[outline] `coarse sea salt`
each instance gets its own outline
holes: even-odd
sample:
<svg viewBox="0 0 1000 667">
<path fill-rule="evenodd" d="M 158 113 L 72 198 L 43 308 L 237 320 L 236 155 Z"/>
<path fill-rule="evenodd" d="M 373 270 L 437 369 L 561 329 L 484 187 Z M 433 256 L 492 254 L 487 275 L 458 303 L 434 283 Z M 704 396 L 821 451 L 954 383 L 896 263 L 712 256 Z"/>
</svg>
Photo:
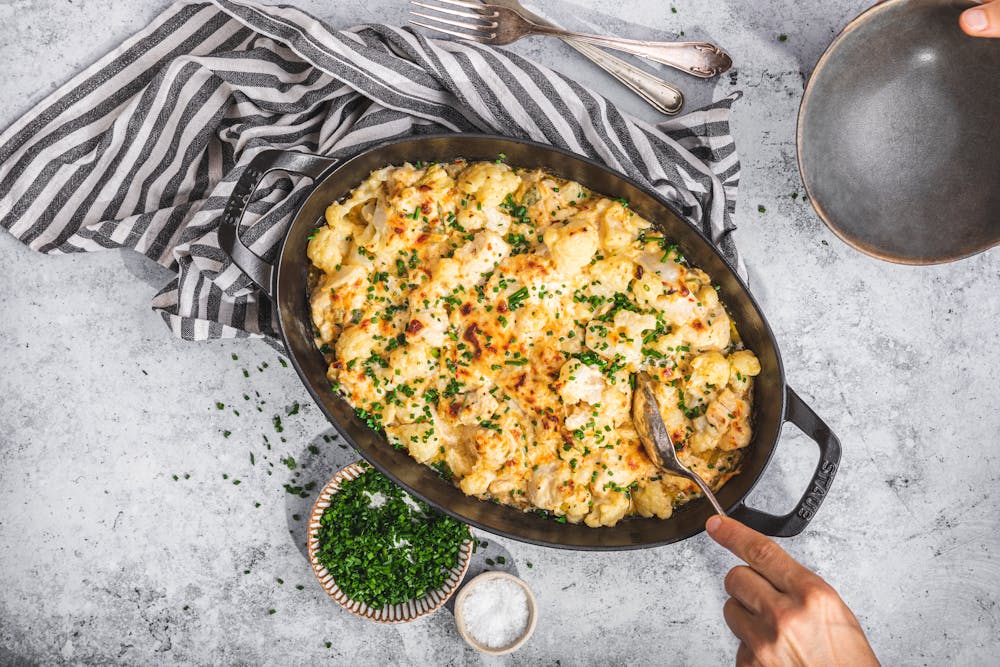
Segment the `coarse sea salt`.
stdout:
<svg viewBox="0 0 1000 667">
<path fill-rule="evenodd" d="M 506 647 L 521 637 L 526 629 L 529 617 L 529 603 L 527 595 L 521 585 L 508 579 L 496 578 L 476 584 L 468 593 L 462 603 L 461 612 L 467 630 L 472 637 L 489 648 L 496 649 Z"/>
</svg>

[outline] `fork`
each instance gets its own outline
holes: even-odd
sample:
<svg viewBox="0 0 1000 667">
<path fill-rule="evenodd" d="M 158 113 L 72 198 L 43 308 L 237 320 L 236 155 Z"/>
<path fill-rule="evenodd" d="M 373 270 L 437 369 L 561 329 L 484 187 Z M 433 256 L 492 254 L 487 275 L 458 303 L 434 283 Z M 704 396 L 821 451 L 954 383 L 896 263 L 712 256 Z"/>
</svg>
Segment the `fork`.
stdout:
<svg viewBox="0 0 1000 667">
<path fill-rule="evenodd" d="M 477 24 L 410 10 L 413 15 L 439 23 L 471 31 L 462 32 L 410 19 L 415 25 L 471 41 L 492 45 L 506 45 L 528 35 L 550 35 L 578 40 L 640 56 L 701 78 L 710 78 L 727 71 L 733 62 L 727 53 L 715 45 L 705 42 L 661 42 L 634 40 L 573 32 L 532 22 L 514 10 L 496 5 L 475 3 L 464 0 L 437 0 L 443 4 L 464 8 L 454 9 L 412 0 L 410 4 L 446 15 L 481 21 Z"/>
<path fill-rule="evenodd" d="M 674 115 L 680 112 L 684 105 L 684 97 L 682 91 L 658 76 L 590 44 L 573 39 L 564 38 L 565 43 L 593 62 L 660 112 L 667 115 Z M 490 4 L 498 5 L 519 12 L 525 18 L 536 23 L 553 27 L 559 27 L 540 16 L 523 7 L 518 0 L 491 0 Z"/>
</svg>

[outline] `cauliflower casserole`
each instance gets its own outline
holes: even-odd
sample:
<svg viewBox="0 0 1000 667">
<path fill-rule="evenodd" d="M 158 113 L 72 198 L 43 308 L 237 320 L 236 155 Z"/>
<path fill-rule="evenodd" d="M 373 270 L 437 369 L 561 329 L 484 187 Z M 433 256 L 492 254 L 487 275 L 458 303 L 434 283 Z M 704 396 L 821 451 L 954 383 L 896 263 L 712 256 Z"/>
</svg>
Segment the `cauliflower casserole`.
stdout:
<svg viewBox="0 0 1000 667">
<path fill-rule="evenodd" d="M 751 387 L 761 367 L 753 352 L 744 349 L 708 275 L 687 263 L 679 250 L 621 200 L 613 200 L 540 170 L 520 170 L 505 164 L 459 160 L 449 164 L 408 164 L 376 170 L 341 203 L 332 203 L 310 241 L 312 317 L 318 344 L 329 362 L 329 380 L 372 428 L 384 430 L 388 441 L 456 483 L 464 493 L 522 509 L 546 511 L 558 521 L 610 527 L 629 514 L 663 518 L 699 493 L 691 482 L 661 473 L 647 460 L 630 415 L 634 372 L 643 367 L 656 381 L 656 395 L 682 461 L 716 488 L 738 472 L 741 451 L 751 440 Z"/>
</svg>

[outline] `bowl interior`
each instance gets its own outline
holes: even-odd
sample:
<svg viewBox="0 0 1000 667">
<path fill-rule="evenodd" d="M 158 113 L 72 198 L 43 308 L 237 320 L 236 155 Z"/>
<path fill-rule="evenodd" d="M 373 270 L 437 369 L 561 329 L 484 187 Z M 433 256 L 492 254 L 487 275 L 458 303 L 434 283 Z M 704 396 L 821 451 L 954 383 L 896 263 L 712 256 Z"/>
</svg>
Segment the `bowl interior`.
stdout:
<svg viewBox="0 0 1000 667">
<path fill-rule="evenodd" d="M 456 624 L 463 639 L 477 650 L 490 655 L 502 655 L 512 652 L 520 647 L 530 638 L 534 631 L 537 623 L 537 601 L 532 590 L 523 580 L 509 573 L 500 571 L 489 571 L 481 574 L 470 581 L 463 587 L 456 598 L 454 611 Z M 463 603 L 466 598 L 478 585 L 494 579 L 505 579 L 514 582 L 524 590 L 528 606 L 528 616 L 524 632 L 516 639 L 506 646 L 492 647 L 482 643 L 470 632 L 462 610 Z"/>
<path fill-rule="evenodd" d="M 806 89 L 799 115 L 798 142 L 800 171 L 813 206 L 834 232 L 854 247 L 886 260 L 909 263 L 932 263 L 965 257 L 1000 243 L 1000 188 L 994 186 L 1000 169 L 1000 134 L 995 127 L 1000 116 L 1000 40 L 968 37 L 958 28 L 958 14 L 974 4 L 966 0 L 890 0 L 863 13 L 842 32 L 820 60 Z"/>
</svg>

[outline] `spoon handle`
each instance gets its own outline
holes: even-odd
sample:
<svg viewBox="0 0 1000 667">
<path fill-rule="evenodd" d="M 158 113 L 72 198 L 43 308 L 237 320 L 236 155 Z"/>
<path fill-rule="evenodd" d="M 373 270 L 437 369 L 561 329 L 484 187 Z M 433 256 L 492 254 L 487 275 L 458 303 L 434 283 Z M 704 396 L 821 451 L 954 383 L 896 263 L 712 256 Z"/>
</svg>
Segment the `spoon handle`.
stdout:
<svg viewBox="0 0 1000 667">
<path fill-rule="evenodd" d="M 553 35 L 563 38 L 586 42 L 591 44 L 624 52 L 666 65 L 700 78 L 711 78 L 729 70 L 732 65 L 731 57 L 721 48 L 713 44 L 705 42 L 662 42 L 611 37 L 569 31 L 557 28 L 531 23 L 531 33 Z"/>
<path fill-rule="evenodd" d="M 711 489 L 705 481 L 696 473 L 692 472 L 691 474 L 691 478 L 700 488 L 705 496 L 710 502 L 714 508 L 717 514 L 725 516 L 726 513 L 719 503 Z"/>
</svg>

